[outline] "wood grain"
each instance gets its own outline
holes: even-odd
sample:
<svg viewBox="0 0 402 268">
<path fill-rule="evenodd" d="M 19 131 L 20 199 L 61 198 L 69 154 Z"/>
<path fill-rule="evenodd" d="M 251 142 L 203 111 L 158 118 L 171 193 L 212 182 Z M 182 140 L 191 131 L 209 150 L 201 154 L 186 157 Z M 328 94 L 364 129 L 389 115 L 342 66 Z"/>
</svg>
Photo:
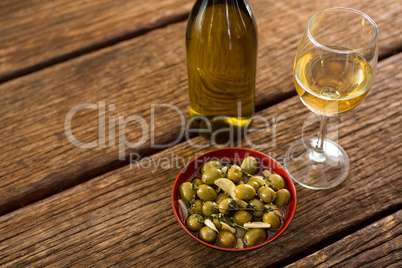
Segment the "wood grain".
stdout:
<svg viewBox="0 0 402 268">
<path fill-rule="evenodd" d="M 350 176 L 339 186 L 327 191 L 314 191 L 297 186 L 298 204 L 295 218 L 283 235 L 272 243 L 260 249 L 240 254 L 218 251 L 205 247 L 189 237 L 175 220 L 170 203 L 170 192 L 175 178 L 183 165 L 197 154 L 214 148 L 200 136 L 156 154 L 144 160 L 93 179 L 58 194 L 0 217 L 0 264 L 6 267 L 17 266 L 49 266 L 53 267 L 78 266 L 151 266 L 164 265 L 172 267 L 251 266 L 280 266 L 288 260 L 326 246 L 325 241 L 330 241 L 343 235 L 381 215 L 393 213 L 402 207 L 400 176 L 402 170 L 401 165 L 402 135 L 400 122 L 402 115 L 402 53 L 380 62 L 376 80 L 369 95 L 359 107 L 341 117 L 338 123 L 339 144 L 349 153 L 351 164 Z M 255 127 L 260 130 L 250 134 L 249 140 L 255 144 L 251 146 L 280 160 L 291 143 L 300 137 L 302 123 L 312 114 L 303 106 L 298 97 L 294 97 L 258 113 L 265 118 L 283 118 L 276 126 L 276 140 L 272 139 L 273 128 L 262 128 L 262 120 L 256 120 Z M 194 148 L 194 144 L 207 146 L 201 149 Z"/>
<path fill-rule="evenodd" d="M 186 0 L 164 0 L 158 1 L 154 0 L 148 1 L 107 0 L 89 1 L 78 0 L 66 1 L 61 0 L 49 1 L 36 0 L 22 1 L 5 0 L 0 2 L 0 42 L 1 46 L 0 53 L 0 82 L 47 66 L 106 46 L 120 41 L 134 37 L 156 28 L 175 22 L 185 20 L 192 5 L 192 1 Z"/>
<path fill-rule="evenodd" d="M 297 267 L 345 267 L 349 266 L 358 267 L 400 267 L 402 260 L 402 212 L 401 210 L 372 224 L 350 235 L 323 249 L 288 266 L 286 268 Z"/>
<path fill-rule="evenodd" d="M 103 100 L 106 106 L 106 121 L 111 116 L 127 118 L 136 115 L 143 117 L 151 130 L 151 104 L 167 103 L 175 106 L 184 114 L 186 122 L 188 118 L 187 77 L 186 72 L 184 38 L 185 22 L 156 30 L 142 36 L 98 51 L 0 85 L 0 99 L 3 111 L 0 115 L 0 145 L 4 152 L 0 156 L 0 215 L 46 197 L 108 171 L 126 165 L 128 161 L 118 161 L 118 122 L 116 122 L 114 146 L 107 142 L 104 147 L 89 149 L 77 148 L 67 140 L 64 127 L 65 118 L 69 111 L 77 105 L 85 103 L 99 104 Z M 329 1 L 311 1 L 300 4 L 294 3 L 280 4 L 275 2 L 253 1 L 259 27 L 259 50 L 256 98 L 257 109 L 261 109 L 294 95 L 292 72 L 293 59 L 299 39 L 310 16 L 317 11 L 336 3 Z M 372 1 L 363 5 L 360 1 L 338 1 L 336 5 L 345 5 L 360 9 L 371 15 L 377 22 L 381 30 L 380 54 L 385 55 L 402 43 L 401 37 L 398 33 L 400 22 L 399 12 L 402 8 L 397 2 L 390 2 L 386 5 L 380 1 Z M 180 133 L 182 122 L 177 112 L 169 108 L 156 108 L 155 114 L 156 121 L 154 135 L 157 144 L 168 144 L 176 140 Z M 78 140 L 85 142 L 97 141 L 99 129 L 98 110 L 84 109 L 76 114 L 73 121 L 73 133 Z M 151 147 L 151 131 L 149 131 L 145 143 L 141 146 L 126 150 L 126 155 L 135 151 L 143 156 L 151 154 L 159 150 Z M 133 143 L 139 141 L 142 135 L 141 126 L 133 122 L 127 126 L 126 133 L 127 139 Z M 110 104 L 116 105 L 114 112 L 107 109 Z"/>
</svg>

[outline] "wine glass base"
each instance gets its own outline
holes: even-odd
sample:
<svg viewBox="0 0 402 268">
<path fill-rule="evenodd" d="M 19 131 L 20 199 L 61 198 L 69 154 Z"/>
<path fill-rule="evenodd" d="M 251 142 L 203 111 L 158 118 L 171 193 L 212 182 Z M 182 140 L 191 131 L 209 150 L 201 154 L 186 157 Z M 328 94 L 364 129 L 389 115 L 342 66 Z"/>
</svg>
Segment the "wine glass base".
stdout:
<svg viewBox="0 0 402 268">
<path fill-rule="evenodd" d="M 349 158 L 345 151 L 336 143 L 325 138 L 323 154 L 314 150 L 317 144 L 318 138 L 310 138 L 297 141 L 287 150 L 284 160 L 284 166 L 294 180 L 301 185 L 307 188 L 314 189 L 327 189 L 335 187 L 344 181 L 348 174 L 350 165 Z"/>
</svg>

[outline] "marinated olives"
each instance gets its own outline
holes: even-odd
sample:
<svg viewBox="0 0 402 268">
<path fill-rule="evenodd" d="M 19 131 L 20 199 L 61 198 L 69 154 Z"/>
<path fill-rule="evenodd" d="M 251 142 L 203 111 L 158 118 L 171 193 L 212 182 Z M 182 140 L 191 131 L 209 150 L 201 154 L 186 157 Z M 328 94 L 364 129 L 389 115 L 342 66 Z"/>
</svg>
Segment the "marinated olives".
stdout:
<svg viewBox="0 0 402 268">
<path fill-rule="evenodd" d="M 179 188 L 179 192 L 183 210 L 186 216 L 190 214 L 185 220 L 185 224 L 189 230 L 195 233 L 202 241 L 226 248 L 239 248 L 255 246 L 260 244 L 267 240 L 270 234 L 277 231 L 281 226 L 285 209 L 291 198 L 291 194 L 286 188 L 286 183 L 282 176 L 267 170 L 256 174 L 258 169 L 257 160 L 253 157 L 247 157 L 241 162 L 241 167 L 235 164 L 222 165 L 219 161 L 209 161 L 202 166 L 201 173 L 194 174 L 193 182 L 184 182 Z"/>
</svg>

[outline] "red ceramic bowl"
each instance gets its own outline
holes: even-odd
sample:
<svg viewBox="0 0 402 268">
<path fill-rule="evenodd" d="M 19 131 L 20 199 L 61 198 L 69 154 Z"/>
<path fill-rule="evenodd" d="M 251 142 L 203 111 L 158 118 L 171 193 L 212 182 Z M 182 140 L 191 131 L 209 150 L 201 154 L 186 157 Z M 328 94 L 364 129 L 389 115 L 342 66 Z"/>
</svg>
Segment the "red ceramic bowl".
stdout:
<svg viewBox="0 0 402 268">
<path fill-rule="evenodd" d="M 243 251 L 255 249 L 266 245 L 281 235 L 289 225 L 292 220 L 295 213 L 297 200 L 295 187 L 290 176 L 280 164 L 268 156 L 260 152 L 251 149 L 231 147 L 227 148 L 216 149 L 203 154 L 195 158 L 184 167 L 178 175 L 173 186 L 171 198 L 172 205 L 175 216 L 182 227 L 192 238 L 205 245 L 212 248 L 227 251 Z M 280 228 L 276 233 L 263 243 L 252 247 L 246 247 L 242 249 L 230 248 L 225 248 L 209 244 L 196 237 L 192 232 L 188 230 L 185 224 L 186 217 L 182 213 L 180 206 L 178 202 L 179 198 L 179 186 L 184 182 L 191 181 L 196 177 L 201 177 L 201 173 L 200 171 L 203 164 L 212 160 L 217 160 L 224 164 L 231 163 L 241 164 L 242 160 L 248 156 L 252 156 L 256 158 L 259 164 L 258 173 L 266 169 L 271 169 L 275 173 L 281 175 L 284 179 L 286 183 L 286 187 L 291 194 L 291 199 L 285 211 L 285 215 L 283 223 Z"/>
</svg>

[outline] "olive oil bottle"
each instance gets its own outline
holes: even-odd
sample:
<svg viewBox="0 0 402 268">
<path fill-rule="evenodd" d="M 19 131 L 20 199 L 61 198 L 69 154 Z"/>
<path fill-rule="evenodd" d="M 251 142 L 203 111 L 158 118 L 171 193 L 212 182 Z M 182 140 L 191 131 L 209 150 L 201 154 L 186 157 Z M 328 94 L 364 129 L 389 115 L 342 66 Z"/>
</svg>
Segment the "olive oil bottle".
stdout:
<svg viewBox="0 0 402 268">
<path fill-rule="evenodd" d="M 242 135 L 243 131 L 251 122 L 254 112 L 255 81 L 256 73 L 257 43 L 257 30 L 251 8 L 246 0 L 197 0 L 190 14 L 186 32 L 187 63 L 189 84 L 190 114 L 193 126 L 200 129 L 199 134 L 219 143 L 230 141 Z"/>
</svg>

